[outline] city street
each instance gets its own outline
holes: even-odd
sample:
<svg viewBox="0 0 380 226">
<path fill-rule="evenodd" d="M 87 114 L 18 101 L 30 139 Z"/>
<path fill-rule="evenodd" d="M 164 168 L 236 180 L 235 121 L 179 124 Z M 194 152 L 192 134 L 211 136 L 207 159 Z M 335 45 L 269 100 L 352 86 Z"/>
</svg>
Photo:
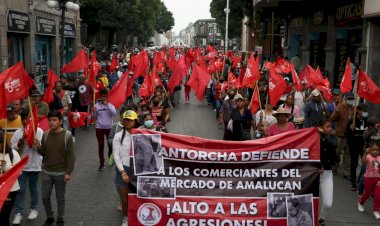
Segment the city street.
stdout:
<svg viewBox="0 0 380 226">
<path fill-rule="evenodd" d="M 117 211 L 118 197 L 113 183 L 115 168 L 107 166 L 103 172 L 97 172 L 98 163 L 97 150 L 97 145 L 94 128 L 92 127 L 87 131 L 81 128 L 78 132 L 76 138 L 76 164 L 72 179 L 67 185 L 66 200 L 66 214 L 65 221 L 66 225 L 71 226 L 85 225 L 88 226 L 120 226 L 122 218 L 121 212 Z M 198 103 L 193 95 L 191 104 L 185 104 L 183 100 L 174 110 L 172 116 L 172 120 L 168 127 L 169 132 L 187 135 L 218 139 L 222 137 L 222 130 L 218 129 L 213 110 L 205 103 Z M 373 217 L 371 209 L 372 205 L 372 199 L 365 204 L 366 213 L 359 213 L 356 208 L 357 202 L 356 194 L 349 190 L 349 181 L 335 175 L 334 180 L 334 200 L 333 207 L 326 225 L 330 226 L 350 226 L 373 225 L 379 225 L 379 221 L 376 221 Z M 32 222 L 26 220 L 26 215 L 30 209 L 25 210 L 24 219 L 21 225 L 36 226 L 42 225 L 45 219 L 45 215 L 43 207 L 41 202 L 40 211 L 40 215 L 37 220 Z M 52 198 L 55 204 L 55 196 L 53 193 Z"/>
</svg>

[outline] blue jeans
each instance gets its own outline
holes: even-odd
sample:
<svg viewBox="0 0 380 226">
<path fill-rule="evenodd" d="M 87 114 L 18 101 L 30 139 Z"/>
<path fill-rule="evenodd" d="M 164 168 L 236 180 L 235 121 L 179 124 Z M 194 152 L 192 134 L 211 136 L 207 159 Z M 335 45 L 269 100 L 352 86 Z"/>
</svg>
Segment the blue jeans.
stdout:
<svg viewBox="0 0 380 226">
<path fill-rule="evenodd" d="M 366 171 L 366 166 L 364 163 L 361 168 L 361 169 L 358 179 L 358 193 L 359 195 L 363 194 L 364 190 L 364 175 Z"/>
<path fill-rule="evenodd" d="M 217 99 L 215 103 L 216 105 L 216 118 L 219 118 L 220 110 L 222 103 L 220 99 L 218 99 L 218 101 Z"/>
<path fill-rule="evenodd" d="M 28 180 L 29 178 L 29 188 L 31 195 L 31 200 L 30 209 L 38 210 L 39 202 L 38 180 L 40 171 L 31 171 L 33 172 L 22 171 L 22 173 L 19 177 L 18 180 L 20 188 L 16 196 L 15 205 L 15 213 L 20 213 L 22 214 L 24 207 L 24 198 L 27 186 Z"/>
</svg>

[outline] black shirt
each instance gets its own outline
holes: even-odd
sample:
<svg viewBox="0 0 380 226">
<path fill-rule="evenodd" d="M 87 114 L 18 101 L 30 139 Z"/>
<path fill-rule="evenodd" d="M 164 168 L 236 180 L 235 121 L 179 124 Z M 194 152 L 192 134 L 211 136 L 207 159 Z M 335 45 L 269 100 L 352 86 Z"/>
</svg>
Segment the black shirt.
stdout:
<svg viewBox="0 0 380 226">
<path fill-rule="evenodd" d="M 239 110 L 236 107 L 232 109 L 231 114 L 231 118 L 233 121 L 233 131 L 232 140 L 243 140 L 242 137 L 242 130 L 250 130 L 251 126 L 252 116 L 251 112 L 246 107 L 244 110 L 243 114 L 241 115 Z"/>
</svg>

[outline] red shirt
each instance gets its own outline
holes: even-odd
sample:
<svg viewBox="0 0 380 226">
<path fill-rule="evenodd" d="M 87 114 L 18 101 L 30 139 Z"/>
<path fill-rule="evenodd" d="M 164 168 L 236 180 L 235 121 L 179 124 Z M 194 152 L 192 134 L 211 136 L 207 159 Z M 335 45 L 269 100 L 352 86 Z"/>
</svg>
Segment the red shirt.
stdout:
<svg viewBox="0 0 380 226">
<path fill-rule="evenodd" d="M 295 129 L 295 127 L 293 123 L 292 122 L 288 122 L 288 124 L 287 128 L 283 129 L 280 129 L 277 124 L 274 124 L 269 127 L 268 132 L 268 136 L 271 136 L 276 135 L 290 131 L 296 130 Z"/>
</svg>

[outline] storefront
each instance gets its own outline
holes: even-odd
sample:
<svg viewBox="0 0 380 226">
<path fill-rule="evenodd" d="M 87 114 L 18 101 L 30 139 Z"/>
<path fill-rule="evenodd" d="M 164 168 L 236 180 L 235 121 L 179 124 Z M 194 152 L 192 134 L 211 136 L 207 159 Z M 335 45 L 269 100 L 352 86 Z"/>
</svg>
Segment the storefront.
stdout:
<svg viewBox="0 0 380 226">
<path fill-rule="evenodd" d="M 21 61 L 25 62 L 25 46 L 26 40 L 29 36 L 30 32 L 30 19 L 27 13 L 20 12 L 12 10 L 8 10 L 6 19 L 7 21 L 7 35 L 8 57 L 8 66 L 11 66 Z"/>
<path fill-rule="evenodd" d="M 38 87 L 42 90 L 44 90 L 47 79 L 47 74 L 48 68 L 52 68 L 52 43 L 56 35 L 56 24 L 54 20 L 40 16 L 36 16 L 35 19 L 36 32 L 35 41 L 35 56 L 36 76 L 35 80 Z"/>
</svg>

